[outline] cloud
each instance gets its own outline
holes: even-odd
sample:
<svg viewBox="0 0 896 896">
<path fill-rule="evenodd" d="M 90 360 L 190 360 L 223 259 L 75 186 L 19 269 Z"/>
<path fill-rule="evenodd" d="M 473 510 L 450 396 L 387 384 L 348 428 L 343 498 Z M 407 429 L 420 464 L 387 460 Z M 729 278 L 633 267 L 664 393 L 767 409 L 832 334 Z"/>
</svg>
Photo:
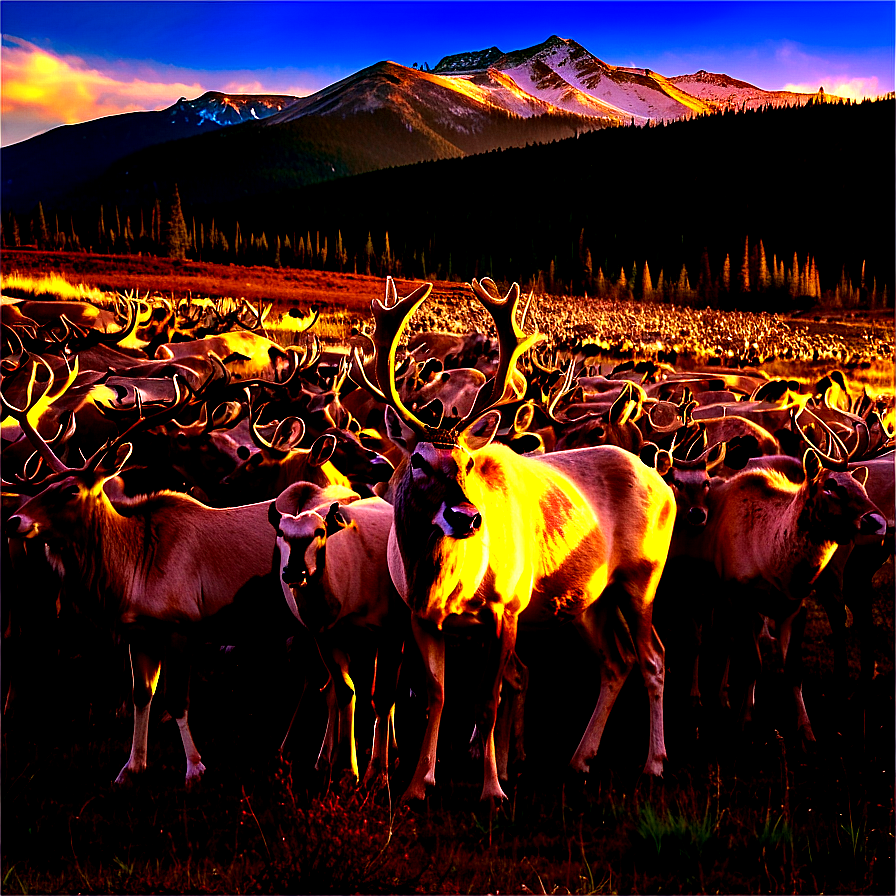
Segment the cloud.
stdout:
<svg viewBox="0 0 896 896">
<path fill-rule="evenodd" d="M 209 90 L 237 93 L 276 93 L 300 96 L 307 94 L 330 82 L 295 70 L 255 72 L 198 72 L 171 67 L 119 62 L 93 65 L 80 57 L 55 53 L 5 33 L 2 37 L 0 113 L 2 117 L 2 145 L 8 145 L 63 124 L 70 124 L 121 113 L 164 109 L 183 97 L 194 98 Z M 258 79 L 267 75 L 272 77 L 267 87 Z M 301 85 L 309 81 L 321 83 L 311 87 Z M 285 85 L 271 88 L 270 82 Z"/>
<path fill-rule="evenodd" d="M 877 77 L 864 78 L 839 76 L 821 77 L 812 83 L 807 82 L 795 84 L 789 83 L 784 86 L 782 90 L 799 93 L 816 93 L 819 87 L 823 87 L 826 94 L 849 99 L 860 100 L 866 97 L 872 98 L 876 97 L 881 93 Z"/>
</svg>

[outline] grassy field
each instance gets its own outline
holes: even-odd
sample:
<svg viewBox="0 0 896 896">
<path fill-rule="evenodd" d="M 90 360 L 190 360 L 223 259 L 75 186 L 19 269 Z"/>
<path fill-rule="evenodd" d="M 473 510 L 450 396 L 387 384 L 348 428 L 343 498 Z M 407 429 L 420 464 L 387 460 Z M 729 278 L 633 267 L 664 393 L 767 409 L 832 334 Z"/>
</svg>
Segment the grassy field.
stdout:
<svg viewBox="0 0 896 896">
<path fill-rule="evenodd" d="M 742 733 L 727 715 L 690 707 L 684 668 L 673 641 L 667 640 L 666 726 L 669 761 L 662 782 L 640 777 L 647 746 L 646 697 L 637 673 L 626 683 L 587 781 L 573 778 L 565 769 L 594 704 L 598 684 L 577 636 L 565 628 L 549 636 L 520 635 L 519 653 L 531 670 L 526 720 L 527 761 L 513 769 L 508 804 L 493 810 L 478 802 L 482 768 L 467 751 L 471 724 L 463 692 L 464 648 L 452 648 L 436 787 L 422 805 L 398 806 L 397 799 L 410 777 L 422 732 L 419 671 L 409 650 L 397 713 L 399 760 L 390 793 L 371 794 L 325 780 L 313 770 L 325 715 L 320 694 L 304 690 L 300 650 L 282 657 L 275 642 L 255 651 L 200 648 L 193 677 L 190 723 L 208 771 L 198 788 L 184 789 L 181 738 L 156 701 L 150 727 L 149 770 L 127 789 L 110 784 L 127 758 L 133 722 L 119 707 L 129 687 L 119 648 L 81 616 L 65 616 L 3 653 L 4 671 L 24 670 L 2 724 L 0 882 L 7 893 L 892 893 L 894 868 L 894 582 L 892 558 L 874 580 L 877 675 L 866 690 L 841 689 L 833 679 L 830 629 L 823 611 L 810 599 L 806 643 L 805 700 L 819 741 L 807 752 L 795 739 L 792 707 L 774 651 L 767 650 L 754 722 Z M 339 339 L 355 319 L 368 320 L 370 299 L 382 297 L 382 278 L 314 272 L 239 268 L 143 259 L 4 252 L 4 295 L 25 287 L 6 283 L 13 270 L 29 279 L 54 271 L 76 288 L 69 298 L 98 299 L 92 291 L 275 301 L 279 314 L 316 305 L 329 314 L 330 339 Z M 359 743 L 369 744 L 373 713 L 359 700 Z M 462 284 L 436 284 L 445 301 L 465 294 Z M 278 750 L 300 695 L 300 709 L 283 753 Z M 858 644 L 849 632 L 852 679 L 857 675 Z M 791 367 L 774 372 L 811 378 L 818 371 Z M 881 370 L 882 391 L 892 382 L 892 365 Z M 867 323 L 853 319 L 832 325 L 856 328 Z"/>
</svg>

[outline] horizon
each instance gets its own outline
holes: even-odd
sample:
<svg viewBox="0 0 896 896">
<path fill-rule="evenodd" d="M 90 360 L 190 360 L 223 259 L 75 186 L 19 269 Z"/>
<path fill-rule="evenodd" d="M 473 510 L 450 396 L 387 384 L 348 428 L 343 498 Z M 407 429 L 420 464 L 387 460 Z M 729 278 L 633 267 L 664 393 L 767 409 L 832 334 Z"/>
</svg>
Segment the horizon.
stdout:
<svg viewBox="0 0 896 896">
<path fill-rule="evenodd" d="M 445 56 L 497 46 L 505 53 L 540 44 L 553 34 L 576 41 L 596 57 L 613 66 L 649 68 L 669 77 L 703 69 L 746 81 L 762 89 L 814 93 L 818 91 L 854 99 L 893 92 L 895 4 L 874 2 L 714 2 L 635 0 L 628 2 L 449 2 L 418 0 L 407 2 L 41 2 L 2 0 L 2 108 L 0 145 L 9 146 L 59 126 L 127 112 L 159 110 L 206 93 L 308 95 L 386 58 L 408 67 L 426 64 L 432 68 Z"/>
</svg>

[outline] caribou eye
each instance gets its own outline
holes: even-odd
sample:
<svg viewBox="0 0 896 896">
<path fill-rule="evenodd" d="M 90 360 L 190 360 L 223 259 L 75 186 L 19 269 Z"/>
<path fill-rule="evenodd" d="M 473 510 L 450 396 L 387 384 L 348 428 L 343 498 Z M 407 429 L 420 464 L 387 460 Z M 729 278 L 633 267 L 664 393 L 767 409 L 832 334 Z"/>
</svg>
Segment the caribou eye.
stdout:
<svg viewBox="0 0 896 896">
<path fill-rule="evenodd" d="M 314 537 L 320 539 L 324 539 L 326 536 L 326 531 L 322 528 L 317 528 L 314 532 Z"/>
<path fill-rule="evenodd" d="M 423 458 L 419 454 L 415 453 L 411 455 L 411 465 L 413 469 L 424 470 L 429 466 Z"/>
<path fill-rule="evenodd" d="M 467 463 L 466 466 L 466 473 L 470 473 L 473 469 L 474 465 L 475 462 L 473 458 L 470 458 Z"/>
</svg>

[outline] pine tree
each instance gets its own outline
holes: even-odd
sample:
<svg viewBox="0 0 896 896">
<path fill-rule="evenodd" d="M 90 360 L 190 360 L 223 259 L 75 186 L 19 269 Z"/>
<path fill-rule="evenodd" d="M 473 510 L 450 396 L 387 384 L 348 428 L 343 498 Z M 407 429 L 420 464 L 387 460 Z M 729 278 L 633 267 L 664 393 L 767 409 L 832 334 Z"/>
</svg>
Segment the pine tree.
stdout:
<svg viewBox="0 0 896 896">
<path fill-rule="evenodd" d="M 744 253 L 738 279 L 738 287 L 740 292 L 745 293 L 750 292 L 749 255 L 749 239 L 747 236 L 745 239 Z"/>
<path fill-rule="evenodd" d="M 98 251 L 102 251 L 106 240 L 106 231 L 104 221 L 104 211 L 102 203 L 99 208 L 99 216 L 97 228 L 97 247 Z"/>
<path fill-rule="evenodd" d="M 790 275 L 790 293 L 792 297 L 797 297 L 800 293 L 800 274 L 797 253 L 794 252 L 792 267 Z"/>
<path fill-rule="evenodd" d="M 162 223 L 161 238 L 163 252 L 166 257 L 185 260 L 188 246 L 188 234 L 182 210 L 178 188 L 175 183 L 170 197 L 166 214 Z"/>
<path fill-rule="evenodd" d="M 648 302 L 653 301 L 653 287 L 650 273 L 647 261 L 645 260 L 643 269 L 642 280 L 642 287 L 641 291 L 643 301 Z"/>
<path fill-rule="evenodd" d="M 370 276 L 371 273 L 371 263 L 375 256 L 371 233 L 369 232 L 364 252 L 365 256 L 365 273 Z"/>
<path fill-rule="evenodd" d="M 43 249 L 47 248 L 49 241 L 49 236 L 41 201 L 38 203 L 33 224 L 33 231 L 38 248 Z"/>
<path fill-rule="evenodd" d="M 758 277 L 758 289 L 761 291 L 767 291 L 771 284 L 771 279 L 768 268 L 766 258 L 763 242 L 760 239 L 759 246 Z"/>
<path fill-rule="evenodd" d="M 730 260 L 730 256 L 726 254 L 721 276 L 721 288 L 724 293 L 730 292 L 730 273 L 731 267 Z"/>
</svg>

